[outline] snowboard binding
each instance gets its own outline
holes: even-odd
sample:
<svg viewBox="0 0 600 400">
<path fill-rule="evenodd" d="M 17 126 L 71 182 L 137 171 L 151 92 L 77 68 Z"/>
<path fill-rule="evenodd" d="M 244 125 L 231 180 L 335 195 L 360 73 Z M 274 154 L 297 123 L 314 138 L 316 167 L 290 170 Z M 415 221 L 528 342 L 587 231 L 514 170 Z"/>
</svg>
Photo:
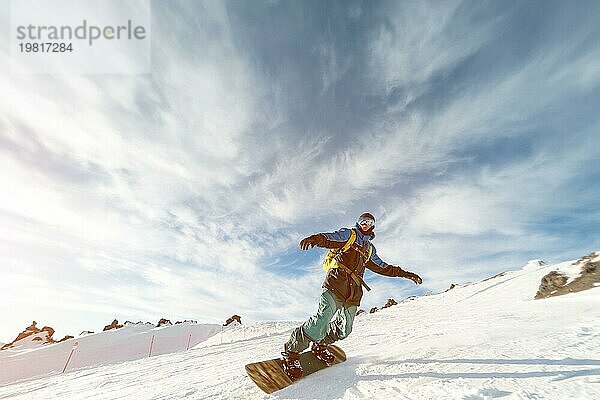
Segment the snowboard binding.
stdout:
<svg viewBox="0 0 600 400">
<path fill-rule="evenodd" d="M 282 360 L 282 366 L 284 371 L 289 378 L 293 381 L 301 378 L 303 373 L 301 364 L 299 358 L 299 353 L 288 351 L 286 351 L 281 353 L 283 357 Z"/>
<path fill-rule="evenodd" d="M 318 359 L 328 365 L 332 365 L 335 360 L 335 356 L 331 353 L 326 345 L 319 344 L 317 343 L 313 343 L 311 349 L 312 354 Z"/>
</svg>

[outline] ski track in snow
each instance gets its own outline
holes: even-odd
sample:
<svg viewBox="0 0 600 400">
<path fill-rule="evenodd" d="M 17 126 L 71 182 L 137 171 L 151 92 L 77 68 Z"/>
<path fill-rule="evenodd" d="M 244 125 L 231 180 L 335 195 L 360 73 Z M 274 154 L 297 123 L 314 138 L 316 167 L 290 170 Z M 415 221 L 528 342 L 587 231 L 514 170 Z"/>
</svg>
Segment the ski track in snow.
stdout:
<svg viewBox="0 0 600 400">
<path fill-rule="evenodd" d="M 448 292 L 404 302 L 376 313 L 357 317 L 353 334 L 340 344 L 350 357 L 346 362 L 325 370 L 272 395 L 266 395 L 255 386 L 244 372 L 244 364 L 278 355 L 294 323 L 267 323 L 240 330 L 224 344 L 218 335 L 188 351 L 81 370 L 0 387 L 0 399 L 322 399 L 454 399 L 473 400 L 498 399 L 600 399 L 600 288 L 542 300 L 532 300 L 541 278 L 556 266 L 543 266 L 538 269 L 517 271 L 478 283 L 460 286 Z"/>
</svg>

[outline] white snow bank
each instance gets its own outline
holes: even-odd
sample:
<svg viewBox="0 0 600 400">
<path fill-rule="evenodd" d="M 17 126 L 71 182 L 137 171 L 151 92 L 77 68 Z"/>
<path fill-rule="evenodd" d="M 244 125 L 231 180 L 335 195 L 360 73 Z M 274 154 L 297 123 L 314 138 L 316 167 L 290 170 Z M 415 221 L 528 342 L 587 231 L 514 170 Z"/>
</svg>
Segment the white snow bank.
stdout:
<svg viewBox="0 0 600 400">
<path fill-rule="evenodd" d="M 260 322 L 249 325 L 238 324 L 234 326 L 228 326 L 221 330 L 222 331 L 211 338 L 198 344 L 195 349 L 219 345 L 247 340 L 253 340 L 283 333 L 289 332 L 294 328 L 301 324 L 301 321 L 276 321 L 272 322 Z"/>
<path fill-rule="evenodd" d="M 534 259 L 536 260 L 531 260 L 524 266 L 522 268 L 523 271 L 529 271 L 536 270 L 547 265 L 546 262 L 540 259 Z"/>
<path fill-rule="evenodd" d="M 221 328 L 219 324 L 195 324 L 187 322 L 180 324 L 157 328 L 150 324 L 129 324 L 117 330 L 111 330 L 94 334 L 89 334 L 59 343 L 32 347 L 28 345 L 32 341 L 27 341 L 18 347 L 0 351 L 0 385 L 38 376 L 63 372 L 65 368 L 69 371 L 100 364 L 109 364 L 179 351 L 183 351 L 209 338 L 219 332 Z"/>
</svg>

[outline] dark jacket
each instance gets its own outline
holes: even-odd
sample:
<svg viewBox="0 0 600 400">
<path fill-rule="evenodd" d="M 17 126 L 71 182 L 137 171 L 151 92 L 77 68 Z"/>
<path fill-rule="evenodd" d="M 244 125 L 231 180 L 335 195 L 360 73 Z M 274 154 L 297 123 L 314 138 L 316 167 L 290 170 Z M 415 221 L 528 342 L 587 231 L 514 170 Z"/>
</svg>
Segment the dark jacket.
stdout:
<svg viewBox="0 0 600 400">
<path fill-rule="evenodd" d="M 400 277 L 405 276 L 406 272 L 402 268 L 388 264 L 380 259 L 377 255 L 376 249 L 371 242 L 375 235 L 374 233 L 367 235 L 363 234 L 358 226 L 352 229 L 356 230 L 356 238 L 354 245 L 360 248 L 363 254 L 368 254 L 369 246 L 373 246 L 372 253 L 366 264 L 364 258 L 358 250 L 352 247 L 342 255 L 341 262 L 350 269 L 354 271 L 357 276 L 363 278 L 366 267 L 376 273 L 387 276 L 394 277 Z M 333 268 L 328 273 L 322 286 L 331 291 L 348 306 L 359 305 L 363 294 L 363 288 L 355 282 L 347 272 L 340 268 Z M 342 248 L 349 238 L 352 230 L 348 228 L 343 228 L 335 232 L 318 234 L 317 246 L 330 249 Z"/>
</svg>

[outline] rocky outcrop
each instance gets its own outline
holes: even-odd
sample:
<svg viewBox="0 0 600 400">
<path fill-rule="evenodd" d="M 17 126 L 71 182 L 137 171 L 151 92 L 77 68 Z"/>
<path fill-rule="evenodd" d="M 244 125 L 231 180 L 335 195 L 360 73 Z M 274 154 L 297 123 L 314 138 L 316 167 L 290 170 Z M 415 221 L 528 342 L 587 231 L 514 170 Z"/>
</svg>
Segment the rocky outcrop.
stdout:
<svg viewBox="0 0 600 400">
<path fill-rule="evenodd" d="M 392 298 L 390 298 L 382 308 L 387 308 L 399 304 Z"/>
<path fill-rule="evenodd" d="M 4 344 L 0 349 L 2 350 L 14 347 L 20 343 L 24 343 L 29 340 L 36 343 L 42 344 L 59 343 L 52 338 L 52 337 L 55 332 L 55 330 L 49 326 L 45 326 L 41 329 L 37 328 L 37 322 L 33 321 L 31 325 L 24 329 L 25 330 L 18 334 L 16 338 L 10 343 Z"/>
<path fill-rule="evenodd" d="M 456 284 L 452 283 L 449 287 L 449 288 L 444 291 L 447 292 L 453 289 L 457 286 Z"/>
<path fill-rule="evenodd" d="M 26 328 L 25 329 L 25 330 L 18 334 L 18 336 L 10 343 L 4 346 L 9 346 L 15 343 L 16 342 L 21 340 L 34 334 L 41 332 L 41 330 L 36 326 L 38 322 L 34 321 L 33 321 L 31 325 Z"/>
<path fill-rule="evenodd" d="M 545 298 L 550 296 L 555 295 L 560 288 L 564 288 L 567 282 L 568 278 L 557 271 L 552 271 L 546 275 L 542 278 L 540 286 L 536 295 L 535 294 L 535 299 Z"/>
<path fill-rule="evenodd" d="M 393 298 L 389 298 L 386 303 L 381 309 L 385 309 L 398 304 Z M 372 307 L 369 311 L 370 314 L 372 314 L 379 311 L 380 309 L 381 308 L 376 307 Z M 361 309 L 357 311 L 356 316 L 363 314 L 366 314 L 366 311 L 363 309 Z"/>
<path fill-rule="evenodd" d="M 85 330 L 87 331 L 82 331 L 79 336 L 82 336 L 91 334 L 95 333 L 93 331 L 89 331 Z"/>
<path fill-rule="evenodd" d="M 538 291 L 535 296 L 535 299 L 541 299 L 586 290 L 594 287 L 600 283 L 600 253 L 595 252 L 583 257 L 571 265 L 579 267 L 580 275 L 569 281 L 568 277 L 556 270 L 550 272 L 542 278 Z"/>
<path fill-rule="evenodd" d="M 234 322 L 235 321 L 237 321 L 237 323 L 242 324 L 241 319 L 242 318 L 238 315 L 233 315 L 232 317 L 228 318 L 223 326 L 227 326 Z"/>
<path fill-rule="evenodd" d="M 155 325 L 149 322 L 137 321 L 139 322 L 126 321 L 123 325 L 124 327 L 131 326 L 150 326 L 155 327 Z"/>
<path fill-rule="evenodd" d="M 165 326 L 171 326 L 173 325 L 170 320 L 163 318 L 161 318 L 158 322 L 156 326 L 158 327 Z"/>
<path fill-rule="evenodd" d="M 47 337 L 52 337 L 55 332 L 56 331 L 52 328 L 47 326 L 44 326 L 41 330 L 41 332 L 47 332 Z"/>
<path fill-rule="evenodd" d="M 506 272 L 502 272 L 497 274 L 482 280 L 481 282 L 489 281 L 490 280 L 500 277 L 504 276 L 508 273 Z"/>
<path fill-rule="evenodd" d="M 124 326 L 119 324 L 117 319 L 114 319 L 110 325 L 106 325 L 103 329 L 103 331 L 106 331 L 115 329 L 119 329 L 123 327 Z"/>
<path fill-rule="evenodd" d="M 55 343 L 58 343 L 74 338 L 73 336 L 67 335 L 58 341 Z"/>
</svg>

